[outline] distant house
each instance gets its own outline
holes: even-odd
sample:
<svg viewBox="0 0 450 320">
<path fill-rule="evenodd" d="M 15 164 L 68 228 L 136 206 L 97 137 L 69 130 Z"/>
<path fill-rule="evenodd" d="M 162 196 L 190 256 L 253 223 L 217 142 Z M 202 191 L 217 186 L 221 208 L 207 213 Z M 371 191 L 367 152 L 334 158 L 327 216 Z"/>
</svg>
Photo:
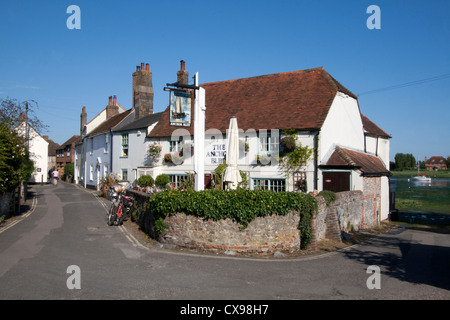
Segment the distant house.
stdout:
<svg viewBox="0 0 450 320">
<path fill-rule="evenodd" d="M 23 138 L 28 148 L 31 160 L 33 160 L 35 169 L 31 177 L 28 182 L 35 183 L 46 183 L 48 180 L 48 148 L 49 144 L 44 137 L 39 134 L 31 125 L 26 123 L 26 119 L 22 114 L 18 125 L 15 129 L 19 136 Z M 28 136 L 27 133 L 27 128 L 28 130 Z M 28 137 L 28 140 L 25 138 Z"/>
<path fill-rule="evenodd" d="M 43 137 L 48 143 L 48 167 L 49 171 L 51 168 L 56 168 L 56 149 L 60 148 L 60 145 L 54 142 L 53 140 L 49 139 L 48 135 L 44 135 Z"/>
<path fill-rule="evenodd" d="M 425 159 L 425 168 L 430 171 L 441 170 L 447 170 L 447 163 L 445 158 L 441 156 L 434 156 L 429 159 L 428 160 L 426 156 Z"/>
<path fill-rule="evenodd" d="M 75 157 L 75 145 L 79 142 L 80 138 L 80 136 L 78 135 L 74 135 L 66 141 L 57 148 L 56 149 L 56 170 L 59 171 L 59 176 L 62 177 L 66 164 L 70 163 L 74 163 Z"/>
</svg>

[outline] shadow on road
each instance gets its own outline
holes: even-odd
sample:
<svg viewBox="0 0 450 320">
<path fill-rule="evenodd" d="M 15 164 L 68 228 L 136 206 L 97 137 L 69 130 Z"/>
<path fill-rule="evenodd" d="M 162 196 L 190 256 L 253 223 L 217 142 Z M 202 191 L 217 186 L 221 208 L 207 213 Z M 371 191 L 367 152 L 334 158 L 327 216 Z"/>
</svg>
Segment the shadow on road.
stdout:
<svg viewBox="0 0 450 320">
<path fill-rule="evenodd" d="M 402 281 L 419 284 L 425 284 L 439 288 L 450 290 L 450 247 L 434 245 L 425 245 L 417 242 L 404 240 L 397 237 L 381 236 L 377 236 L 370 240 L 369 246 L 364 246 L 364 250 L 351 250 L 343 253 L 347 258 L 358 261 L 365 265 L 375 265 L 379 266 L 384 274 Z M 371 247 L 388 249 L 377 251 L 366 251 Z M 400 255 L 392 252 L 397 252 L 400 251 Z"/>
</svg>

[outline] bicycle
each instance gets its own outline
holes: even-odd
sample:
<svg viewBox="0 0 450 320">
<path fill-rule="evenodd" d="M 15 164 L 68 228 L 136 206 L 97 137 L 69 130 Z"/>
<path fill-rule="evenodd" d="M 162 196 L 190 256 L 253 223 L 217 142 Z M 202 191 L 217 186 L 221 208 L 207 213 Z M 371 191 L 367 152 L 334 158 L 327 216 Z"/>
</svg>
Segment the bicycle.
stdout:
<svg viewBox="0 0 450 320">
<path fill-rule="evenodd" d="M 118 185 L 115 185 L 110 188 L 111 190 L 110 194 L 112 199 L 112 203 L 108 212 L 107 223 L 110 226 L 117 224 L 118 225 L 122 225 L 125 217 L 129 217 L 131 209 L 134 203 L 134 197 L 125 195 L 122 186 Z"/>
</svg>

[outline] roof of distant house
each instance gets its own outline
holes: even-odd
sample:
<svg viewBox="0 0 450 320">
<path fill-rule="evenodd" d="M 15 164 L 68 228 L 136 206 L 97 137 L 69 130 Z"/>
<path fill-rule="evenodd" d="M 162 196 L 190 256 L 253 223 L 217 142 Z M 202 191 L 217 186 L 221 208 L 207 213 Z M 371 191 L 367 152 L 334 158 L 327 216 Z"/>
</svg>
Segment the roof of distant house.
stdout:
<svg viewBox="0 0 450 320">
<path fill-rule="evenodd" d="M 444 157 L 440 156 L 434 156 L 430 158 L 425 161 L 425 164 L 437 164 L 439 163 L 446 164 L 446 159 Z"/>
<path fill-rule="evenodd" d="M 336 80 L 322 67 L 312 69 L 266 75 L 247 78 L 201 84 L 206 94 L 206 129 L 217 129 L 224 133 L 228 129 L 230 117 L 236 116 L 239 128 L 245 131 L 249 129 L 283 129 L 316 130 L 321 128 L 337 92 L 341 92 L 357 100 L 355 95 Z M 169 106 L 161 115 L 161 119 L 149 135 L 153 137 L 166 137 L 171 135 L 175 127 L 169 125 Z M 387 134 L 365 117 L 366 131 L 376 131 L 388 136 Z M 193 125 L 185 129 L 193 134 Z M 190 119 L 194 119 L 194 110 L 192 110 Z"/>
<path fill-rule="evenodd" d="M 72 137 L 67 140 L 67 141 L 62 144 L 57 148 L 55 149 L 58 150 L 63 149 L 67 146 L 72 144 L 73 143 L 77 144 L 81 139 L 82 138 L 78 135 L 73 135 Z"/>
</svg>

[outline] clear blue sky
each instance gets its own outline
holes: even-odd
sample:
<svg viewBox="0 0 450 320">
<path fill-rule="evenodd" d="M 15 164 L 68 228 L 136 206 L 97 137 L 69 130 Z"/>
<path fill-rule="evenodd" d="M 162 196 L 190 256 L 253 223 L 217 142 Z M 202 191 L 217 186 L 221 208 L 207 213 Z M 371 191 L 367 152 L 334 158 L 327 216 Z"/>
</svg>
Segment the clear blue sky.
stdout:
<svg viewBox="0 0 450 320">
<path fill-rule="evenodd" d="M 200 83 L 305 69 L 323 66 L 331 75 L 356 94 L 445 75 L 439 80 L 422 82 L 400 88 L 361 95 L 359 101 L 361 111 L 391 135 L 391 160 L 398 153 L 411 153 L 420 159 L 437 155 L 450 156 L 450 18 L 450 0 L 419 1 L 343 0 L 277 0 L 177 1 L 71 0 L 72 1 L 2 1 L 0 5 L 0 98 L 32 99 L 38 101 L 37 115 L 50 128 L 46 134 L 57 143 L 62 143 L 79 131 L 81 106 L 86 106 L 89 120 L 106 106 L 110 95 L 117 95 L 118 102 L 127 109 L 131 108 L 132 73 L 141 62 L 149 63 L 153 76 L 155 112 L 163 111 L 168 103 L 168 93 L 162 90 L 166 83 L 175 82 L 181 59 L 186 60 L 186 68 L 192 76 L 198 71 Z M 68 5 L 79 5 L 81 12 L 81 30 L 69 30 L 66 26 Z M 366 11 L 370 5 L 378 5 L 381 10 L 381 30 L 369 30 L 365 24 L 370 15 Z"/>
</svg>

